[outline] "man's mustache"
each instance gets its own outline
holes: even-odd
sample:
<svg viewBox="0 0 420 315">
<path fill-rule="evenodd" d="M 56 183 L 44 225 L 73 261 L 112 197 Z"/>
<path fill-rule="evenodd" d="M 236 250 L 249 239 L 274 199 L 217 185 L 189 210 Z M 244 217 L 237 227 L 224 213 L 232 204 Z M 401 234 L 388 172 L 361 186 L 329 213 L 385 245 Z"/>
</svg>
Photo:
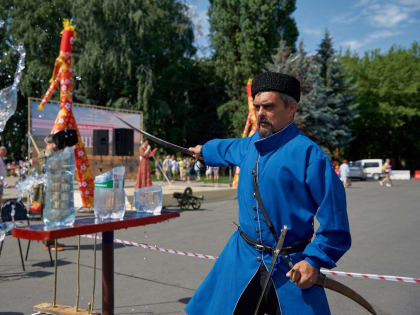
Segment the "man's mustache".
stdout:
<svg viewBox="0 0 420 315">
<path fill-rule="evenodd" d="M 272 125 L 271 123 L 267 118 L 263 117 L 259 117 L 258 122 L 259 127 L 261 123 L 265 123 L 270 125 L 271 127 Z"/>
</svg>

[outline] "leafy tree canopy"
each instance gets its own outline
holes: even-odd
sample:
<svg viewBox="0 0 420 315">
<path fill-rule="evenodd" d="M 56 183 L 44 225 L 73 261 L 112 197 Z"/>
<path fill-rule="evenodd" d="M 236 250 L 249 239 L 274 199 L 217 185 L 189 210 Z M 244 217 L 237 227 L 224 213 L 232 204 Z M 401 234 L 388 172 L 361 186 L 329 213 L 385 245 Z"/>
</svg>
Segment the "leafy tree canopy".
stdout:
<svg viewBox="0 0 420 315">
<path fill-rule="evenodd" d="M 217 73 L 225 80 L 226 92 L 231 99 L 218 109 L 220 119 L 227 120 L 226 125 L 230 126 L 229 135 L 240 135 L 246 118 L 247 105 L 246 84 L 248 79 L 261 72 L 265 63 L 270 61 L 280 39 L 283 38 L 289 46 L 294 47 L 298 34 L 297 27 L 291 15 L 296 8 L 294 0 L 257 0 L 232 1 L 218 0 L 210 0 L 209 14 L 211 44 L 214 51 L 214 60 Z"/>
<path fill-rule="evenodd" d="M 346 69 L 347 75 L 355 80 L 357 97 L 359 105 L 360 116 L 354 123 L 353 127 L 356 139 L 352 143 L 349 154 L 357 158 L 364 157 L 393 157 L 395 167 L 405 163 L 410 169 L 419 168 L 420 142 L 418 127 L 420 123 L 420 45 L 414 41 L 409 49 L 393 46 L 387 53 L 382 53 L 378 50 L 371 51 L 360 57 L 348 51 L 340 58 Z"/>
</svg>

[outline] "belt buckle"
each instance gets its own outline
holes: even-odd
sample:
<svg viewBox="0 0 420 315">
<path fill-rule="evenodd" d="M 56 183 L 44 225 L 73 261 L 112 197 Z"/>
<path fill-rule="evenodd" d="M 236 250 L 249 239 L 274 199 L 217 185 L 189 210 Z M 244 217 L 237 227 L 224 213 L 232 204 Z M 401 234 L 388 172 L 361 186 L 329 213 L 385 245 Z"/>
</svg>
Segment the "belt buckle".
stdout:
<svg viewBox="0 0 420 315">
<path fill-rule="evenodd" d="M 255 244 L 254 246 L 256 249 L 256 250 L 260 251 L 264 251 L 264 249 L 265 249 L 263 245 L 259 244 Z"/>
</svg>

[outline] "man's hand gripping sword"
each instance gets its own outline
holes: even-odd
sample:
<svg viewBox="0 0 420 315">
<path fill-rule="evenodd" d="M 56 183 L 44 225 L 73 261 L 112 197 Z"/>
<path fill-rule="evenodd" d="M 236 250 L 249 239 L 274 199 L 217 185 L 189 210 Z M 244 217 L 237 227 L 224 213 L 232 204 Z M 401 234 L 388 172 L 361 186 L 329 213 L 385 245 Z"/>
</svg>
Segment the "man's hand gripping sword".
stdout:
<svg viewBox="0 0 420 315">
<path fill-rule="evenodd" d="M 323 274 L 319 272 L 315 281 L 314 284 L 323 287 L 339 293 L 351 299 L 363 307 L 372 314 L 375 315 L 377 314 L 375 310 L 371 304 L 359 294 L 350 288 L 339 282 L 335 280 L 330 278 Z M 296 284 L 300 282 L 301 274 L 299 270 L 294 269 L 294 266 L 288 255 L 285 255 L 285 257 L 288 262 L 290 269 L 291 267 L 290 274 L 290 280 Z"/>
</svg>

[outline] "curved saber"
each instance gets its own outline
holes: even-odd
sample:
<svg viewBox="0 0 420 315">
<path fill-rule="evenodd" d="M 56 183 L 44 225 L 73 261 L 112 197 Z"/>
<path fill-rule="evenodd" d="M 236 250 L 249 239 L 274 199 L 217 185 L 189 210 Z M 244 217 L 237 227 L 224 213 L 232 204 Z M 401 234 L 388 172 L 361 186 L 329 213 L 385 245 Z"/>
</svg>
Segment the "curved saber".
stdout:
<svg viewBox="0 0 420 315">
<path fill-rule="evenodd" d="M 137 128 L 121 118 L 117 116 L 116 116 L 119 120 L 132 129 L 138 132 L 143 135 L 147 138 L 156 143 L 166 147 L 169 148 L 182 152 L 188 155 L 194 156 L 194 152 L 191 151 L 184 147 L 176 145 L 172 143 L 166 141 L 148 133 L 145 131 Z"/>
<path fill-rule="evenodd" d="M 352 289 L 342 283 L 330 278 L 323 274 L 319 272 L 315 285 L 317 285 L 329 289 L 345 296 L 349 298 L 357 303 L 363 307 L 372 314 L 376 315 L 377 314 L 372 305 L 364 298 L 359 294 Z M 291 281 L 295 282 L 295 283 L 299 282 L 301 275 L 299 271 L 292 269 Z"/>
<path fill-rule="evenodd" d="M 376 312 L 370 303 L 359 294 L 352 289 L 345 285 L 320 273 L 316 282 L 316 284 L 323 287 L 331 290 L 341 294 L 351 299 L 363 307 L 367 310 L 372 314 L 376 315 Z"/>
</svg>

